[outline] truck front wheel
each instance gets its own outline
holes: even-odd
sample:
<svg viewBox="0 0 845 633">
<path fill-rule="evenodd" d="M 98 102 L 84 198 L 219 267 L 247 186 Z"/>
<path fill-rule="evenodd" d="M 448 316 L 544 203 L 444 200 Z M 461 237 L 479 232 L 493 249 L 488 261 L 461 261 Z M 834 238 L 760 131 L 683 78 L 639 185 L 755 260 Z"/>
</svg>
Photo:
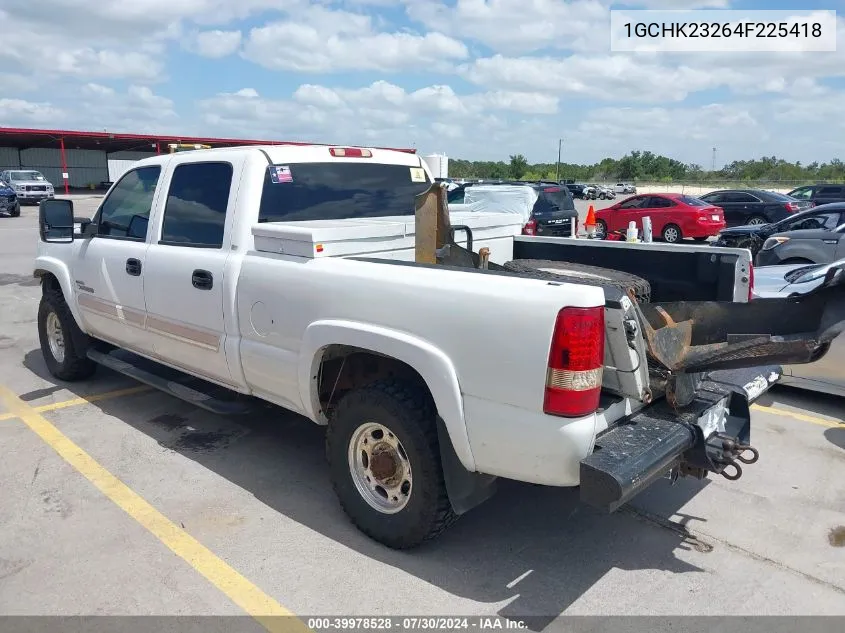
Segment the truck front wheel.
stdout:
<svg viewBox="0 0 845 633">
<path fill-rule="evenodd" d="M 37 319 L 38 330 L 41 350 L 49 372 L 58 379 L 66 381 L 81 380 L 92 376 L 96 369 L 96 364 L 87 357 L 88 337 L 80 330 L 61 293 L 48 291 L 43 294 L 39 307 Z"/>
<path fill-rule="evenodd" d="M 447 494 L 441 465 L 436 422 L 436 411 L 425 390 L 399 381 L 385 381 L 352 390 L 339 401 L 327 431 L 327 452 L 333 486 L 344 511 L 359 529 L 373 539 L 395 549 L 412 548 L 438 535 L 456 519 Z"/>
</svg>

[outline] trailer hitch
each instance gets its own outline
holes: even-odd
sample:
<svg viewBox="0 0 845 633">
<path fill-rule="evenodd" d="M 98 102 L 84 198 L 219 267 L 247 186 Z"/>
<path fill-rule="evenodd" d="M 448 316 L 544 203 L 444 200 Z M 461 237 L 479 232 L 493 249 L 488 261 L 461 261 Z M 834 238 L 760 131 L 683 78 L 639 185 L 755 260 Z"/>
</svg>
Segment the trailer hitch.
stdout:
<svg viewBox="0 0 845 633">
<path fill-rule="evenodd" d="M 739 479 L 744 471 L 738 462 L 749 465 L 757 462 L 759 458 L 759 452 L 750 445 L 742 443 L 723 433 L 714 433 L 706 442 L 705 450 L 713 465 L 713 470 L 729 480 L 734 481 Z M 743 455 L 747 452 L 751 452 L 750 458 Z M 728 470 L 732 468 L 733 472 Z"/>
</svg>

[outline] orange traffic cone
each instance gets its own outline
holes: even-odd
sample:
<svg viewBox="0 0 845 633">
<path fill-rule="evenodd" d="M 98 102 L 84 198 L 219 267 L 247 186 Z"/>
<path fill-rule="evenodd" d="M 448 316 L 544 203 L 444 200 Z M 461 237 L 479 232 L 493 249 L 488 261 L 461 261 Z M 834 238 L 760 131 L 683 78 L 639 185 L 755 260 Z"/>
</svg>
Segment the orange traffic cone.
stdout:
<svg viewBox="0 0 845 633">
<path fill-rule="evenodd" d="M 585 222 L 585 228 L 587 231 L 588 235 L 593 236 L 595 232 L 596 224 L 595 212 L 593 205 L 590 205 L 587 214 Z"/>
</svg>

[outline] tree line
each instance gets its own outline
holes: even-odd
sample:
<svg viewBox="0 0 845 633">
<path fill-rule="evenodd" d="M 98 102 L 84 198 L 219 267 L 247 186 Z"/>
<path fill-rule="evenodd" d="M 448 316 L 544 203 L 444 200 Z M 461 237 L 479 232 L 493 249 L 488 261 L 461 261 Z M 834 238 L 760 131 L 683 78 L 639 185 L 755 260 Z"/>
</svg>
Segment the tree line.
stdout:
<svg viewBox="0 0 845 633">
<path fill-rule="evenodd" d="M 845 182 L 845 163 L 836 158 L 826 163 L 813 162 L 804 166 L 800 161 L 793 163 L 774 156 L 744 161 L 734 161 L 717 170 L 704 170 L 701 165 L 686 163 L 647 151 L 633 151 L 619 159 L 606 158 L 596 164 L 588 165 L 569 163 L 544 163 L 530 164 L 522 154 L 510 155 L 510 161 L 473 161 L 449 158 L 449 175 L 453 178 L 546 180 L 569 179 L 579 182 L 608 182 L 631 181 L 660 182 L 759 181 L 808 181 Z"/>
</svg>

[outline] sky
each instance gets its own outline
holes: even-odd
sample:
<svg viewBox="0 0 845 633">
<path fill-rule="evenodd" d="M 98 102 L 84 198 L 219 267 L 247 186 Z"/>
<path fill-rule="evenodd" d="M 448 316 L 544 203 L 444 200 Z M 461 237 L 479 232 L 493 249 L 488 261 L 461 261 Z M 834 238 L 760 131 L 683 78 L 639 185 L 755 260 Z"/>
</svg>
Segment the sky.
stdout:
<svg viewBox="0 0 845 633">
<path fill-rule="evenodd" d="M 86 0 L 3 0 L 0 6 L 3 41 L 0 52 L 0 126 L 213 136 L 401 147 L 473 160 L 505 160 L 520 152 L 531 162 L 554 162 L 563 138 L 562 161 L 585 164 L 646 149 L 710 169 L 715 146 L 717 165 L 771 155 L 805 163 L 845 157 L 845 0 L 627 0 L 623 3 L 612 0 L 130 0 L 124 3 Z M 837 52 L 747 53 L 631 53 L 610 51 L 610 8 L 797 9 L 837 9 Z"/>
</svg>

